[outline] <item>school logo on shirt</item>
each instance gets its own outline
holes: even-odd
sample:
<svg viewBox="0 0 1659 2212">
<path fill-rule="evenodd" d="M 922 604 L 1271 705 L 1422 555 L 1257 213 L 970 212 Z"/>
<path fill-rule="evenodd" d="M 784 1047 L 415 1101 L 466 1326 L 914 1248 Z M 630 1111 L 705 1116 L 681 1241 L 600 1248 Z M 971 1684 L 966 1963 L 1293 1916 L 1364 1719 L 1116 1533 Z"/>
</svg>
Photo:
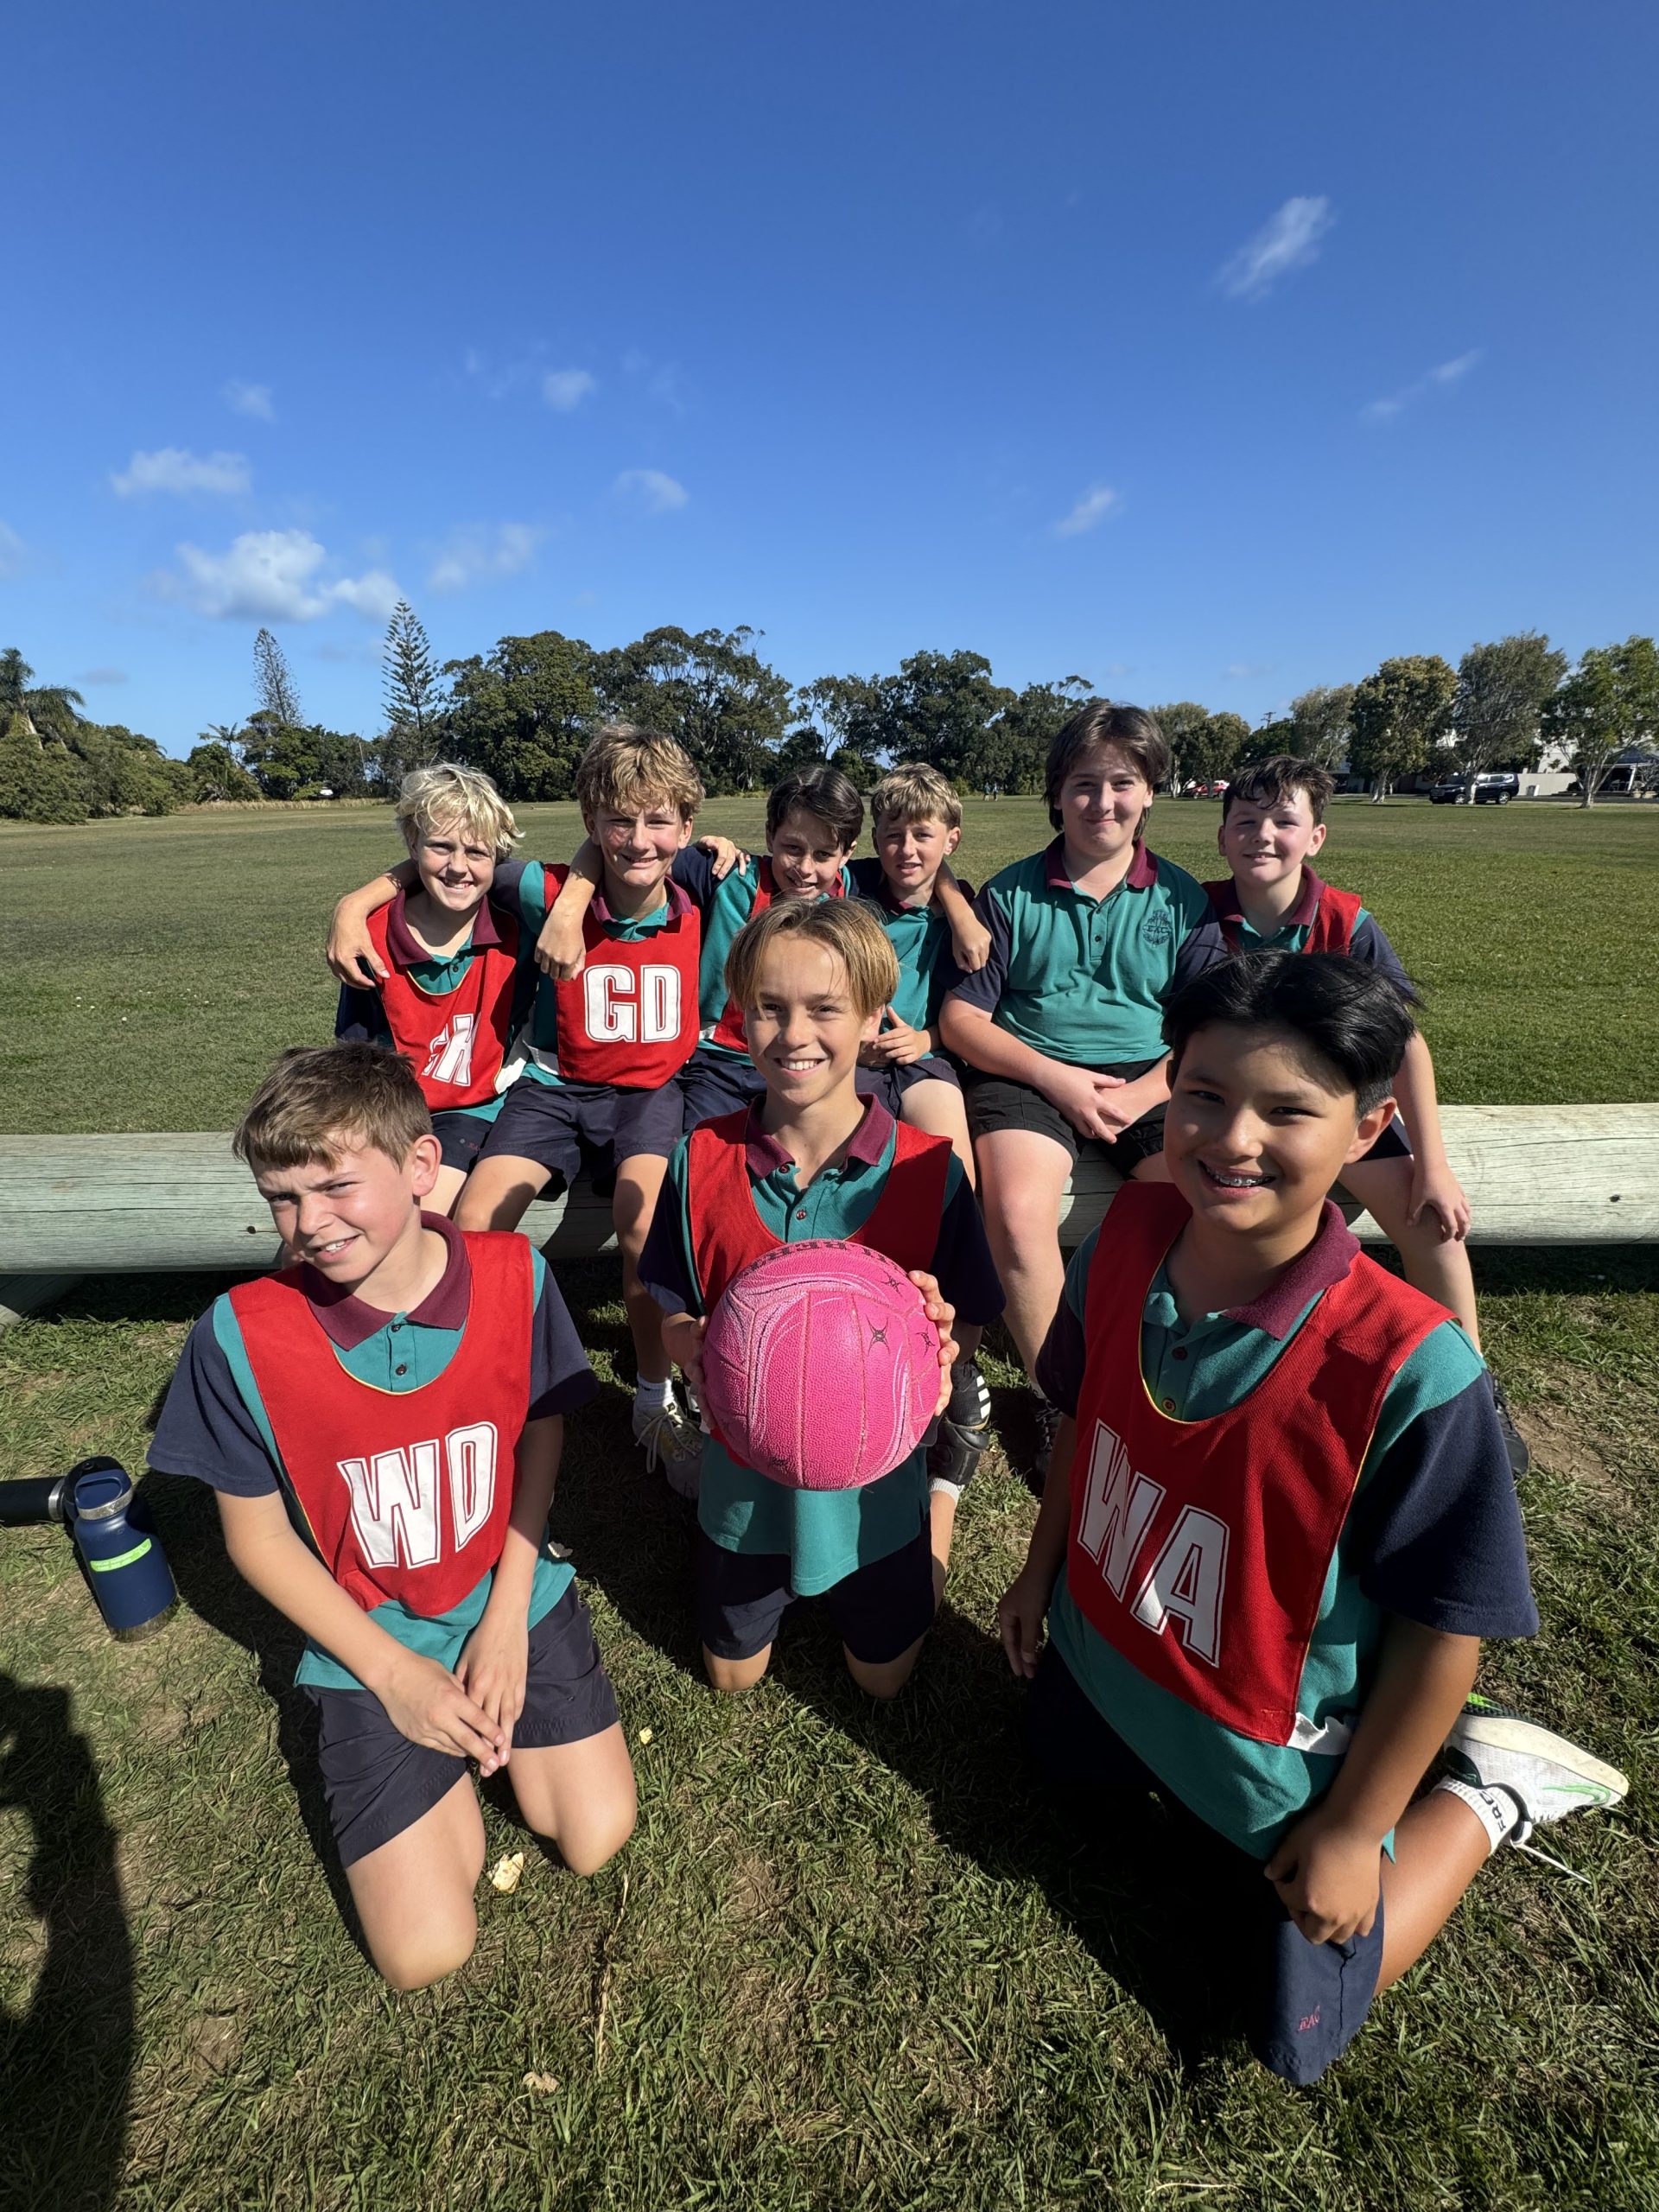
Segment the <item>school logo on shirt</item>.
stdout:
<svg viewBox="0 0 1659 2212">
<path fill-rule="evenodd" d="M 638 997 L 634 969 L 618 964 L 595 964 L 590 962 L 583 970 L 583 1007 L 587 1036 L 594 1042 L 657 1043 L 677 1038 L 680 1030 L 682 976 L 676 967 L 656 963 L 645 964 L 638 972 Z"/>
<path fill-rule="evenodd" d="M 371 1567 L 410 1568 L 435 1565 L 443 1554 L 440 1455 L 447 1478 L 455 1552 L 489 1522 L 495 1493 L 498 1436 L 493 1423 L 479 1422 L 452 1429 L 444 1438 L 336 1463 L 351 1491 L 353 1521 L 364 1562 Z"/>
<path fill-rule="evenodd" d="M 1150 910 L 1142 925 L 1141 934 L 1144 940 L 1151 944 L 1162 945 L 1171 942 L 1173 932 L 1171 916 L 1166 909 L 1160 907 Z"/>
<path fill-rule="evenodd" d="M 428 1058 L 422 1072 L 424 1078 L 463 1088 L 470 1084 L 476 1016 L 471 1013 L 454 1014 L 430 1042 Z"/>
<path fill-rule="evenodd" d="M 1187 1504 L 1154 1554 L 1146 1539 L 1166 1492 L 1162 1485 L 1132 1469 L 1120 1437 L 1103 1421 L 1096 1422 L 1077 1541 L 1099 1566 L 1103 1580 L 1135 1620 L 1158 1637 L 1172 1627 L 1189 1655 L 1218 1666 L 1230 1535 L 1226 1522 L 1205 1510 Z"/>
</svg>

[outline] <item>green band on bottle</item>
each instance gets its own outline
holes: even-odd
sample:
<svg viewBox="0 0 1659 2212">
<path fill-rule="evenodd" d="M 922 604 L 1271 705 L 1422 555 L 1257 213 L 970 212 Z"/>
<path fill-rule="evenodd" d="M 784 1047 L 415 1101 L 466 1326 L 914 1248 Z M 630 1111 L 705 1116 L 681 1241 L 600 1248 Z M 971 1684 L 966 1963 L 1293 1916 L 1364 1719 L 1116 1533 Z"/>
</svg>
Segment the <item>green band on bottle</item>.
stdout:
<svg viewBox="0 0 1659 2212">
<path fill-rule="evenodd" d="M 107 1573 L 129 1566 L 143 1557 L 151 1548 L 151 1539 L 144 1538 L 134 1548 L 114 1558 L 88 1560 L 88 1566 L 93 1573 Z"/>
</svg>

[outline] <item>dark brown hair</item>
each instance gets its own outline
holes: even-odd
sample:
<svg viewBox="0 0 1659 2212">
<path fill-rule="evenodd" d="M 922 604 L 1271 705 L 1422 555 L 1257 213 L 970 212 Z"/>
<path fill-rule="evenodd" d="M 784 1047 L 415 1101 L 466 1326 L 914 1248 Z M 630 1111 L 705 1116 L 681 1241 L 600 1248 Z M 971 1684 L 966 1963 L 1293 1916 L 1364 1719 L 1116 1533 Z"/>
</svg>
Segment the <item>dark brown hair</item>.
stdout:
<svg viewBox="0 0 1659 2212">
<path fill-rule="evenodd" d="M 1236 803 L 1273 806 L 1300 791 L 1306 793 L 1314 824 L 1323 822 L 1325 805 L 1335 791 L 1335 779 L 1326 770 L 1310 761 L 1282 753 L 1242 770 L 1229 785 L 1223 796 L 1222 823 Z"/>
<path fill-rule="evenodd" d="M 342 1042 L 319 1047 L 290 1047 L 280 1055 L 262 1083 L 232 1137 L 232 1151 L 255 1171 L 334 1163 L 343 1145 L 372 1146 L 401 1165 L 417 1138 L 433 1134 L 430 1113 L 411 1066 L 397 1053 L 362 1042 Z"/>
<path fill-rule="evenodd" d="M 834 833 L 840 846 L 849 849 L 856 844 L 863 823 L 864 804 L 858 790 L 844 774 L 824 763 L 815 763 L 785 776 L 768 795 L 765 827 L 768 842 L 778 834 L 790 813 L 798 809 L 819 818 Z"/>
<path fill-rule="evenodd" d="M 1169 746 L 1155 718 L 1144 709 L 1095 700 L 1077 709 L 1051 741 L 1046 765 L 1045 795 L 1052 826 L 1058 830 L 1063 826 L 1058 802 L 1060 788 L 1084 754 L 1095 747 L 1111 745 L 1125 756 L 1154 792 L 1169 775 L 1172 758 Z"/>
</svg>

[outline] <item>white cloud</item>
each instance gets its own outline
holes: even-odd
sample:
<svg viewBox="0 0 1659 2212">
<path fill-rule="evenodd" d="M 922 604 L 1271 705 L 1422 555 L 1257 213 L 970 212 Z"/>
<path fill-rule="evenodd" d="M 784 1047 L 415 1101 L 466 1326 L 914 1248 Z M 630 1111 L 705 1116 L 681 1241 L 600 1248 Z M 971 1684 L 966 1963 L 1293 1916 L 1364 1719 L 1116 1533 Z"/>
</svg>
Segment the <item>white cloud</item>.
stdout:
<svg viewBox="0 0 1659 2212">
<path fill-rule="evenodd" d="M 429 588 L 439 593 L 454 593 L 478 581 L 510 576 L 528 567 L 547 531 L 540 526 L 519 523 L 505 523 L 496 525 L 473 525 L 456 530 L 437 550 L 428 580 Z"/>
<path fill-rule="evenodd" d="M 275 421 L 272 389 L 269 385 L 232 379 L 223 388 L 222 396 L 226 403 L 233 411 L 264 422 Z"/>
<path fill-rule="evenodd" d="M 247 493 L 251 484 L 248 464 L 244 455 L 221 450 L 200 457 L 181 448 L 169 448 L 150 452 L 135 451 L 126 472 L 111 474 L 111 488 L 123 499 L 153 493 L 232 495 Z"/>
<path fill-rule="evenodd" d="M 344 605 L 367 619 L 387 620 L 400 594 L 394 580 L 382 570 L 371 570 L 356 578 L 327 579 L 328 555 L 307 531 L 293 529 L 242 533 L 224 553 L 213 554 L 186 542 L 176 548 L 183 575 L 157 580 L 163 594 L 181 600 L 208 618 L 296 622 L 312 621 Z"/>
<path fill-rule="evenodd" d="M 1398 391 L 1368 403 L 1360 411 L 1360 420 L 1378 424 L 1393 420 L 1408 406 L 1436 388 L 1457 385 L 1476 367 L 1483 358 L 1484 349 L 1477 347 L 1435 366 Z"/>
<path fill-rule="evenodd" d="M 0 521 L 0 580 L 14 580 L 23 574 L 29 563 L 29 550 L 18 534 L 3 521 Z"/>
<path fill-rule="evenodd" d="M 1069 513 L 1052 525 L 1055 535 L 1065 537 L 1077 536 L 1093 530 L 1119 503 L 1119 493 L 1105 486 L 1095 486 L 1081 497 Z"/>
<path fill-rule="evenodd" d="M 1218 273 L 1220 287 L 1231 298 L 1257 299 L 1265 296 L 1282 276 L 1318 258 L 1320 243 L 1336 219 L 1325 196 L 1297 196 L 1287 200 L 1265 226 L 1234 253 Z"/>
<path fill-rule="evenodd" d="M 689 504 L 689 493 L 675 478 L 655 468 L 635 468 L 624 471 L 615 479 L 614 489 L 619 495 L 652 513 L 662 513 L 682 509 Z"/>
<path fill-rule="evenodd" d="M 549 372 L 544 374 L 542 384 L 543 396 L 547 404 L 557 412 L 571 412 L 597 389 L 596 378 L 586 370 L 571 368 Z"/>
</svg>

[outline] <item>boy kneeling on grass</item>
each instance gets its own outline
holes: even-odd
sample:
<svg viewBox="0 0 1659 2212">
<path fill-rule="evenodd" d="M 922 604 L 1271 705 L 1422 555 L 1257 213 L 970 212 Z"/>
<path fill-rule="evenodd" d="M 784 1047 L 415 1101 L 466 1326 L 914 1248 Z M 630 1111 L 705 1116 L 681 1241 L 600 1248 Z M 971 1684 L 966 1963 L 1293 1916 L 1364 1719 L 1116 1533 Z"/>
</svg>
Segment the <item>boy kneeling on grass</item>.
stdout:
<svg viewBox="0 0 1659 2212">
<path fill-rule="evenodd" d="M 898 984 L 898 960 L 874 912 L 862 900 L 792 899 L 769 906 L 739 931 L 727 959 L 726 985 L 743 1013 L 747 1049 L 765 1085 L 760 1100 L 695 1128 L 673 1155 L 641 1263 L 641 1275 L 666 1313 L 663 1341 L 703 1398 L 700 1358 L 708 1315 L 741 1268 L 779 1245 L 831 1237 L 864 1243 L 892 1257 L 922 1290 L 942 1336 L 940 1410 L 949 1402 L 952 1323 L 967 1357 L 1002 1303 L 975 1198 L 949 1141 L 897 1122 L 878 1097 L 861 1097 L 855 1085 L 861 1047 L 875 1036 Z M 925 1444 L 867 1486 L 828 1491 L 791 1488 L 743 1464 L 713 1434 L 704 1443 L 698 1502 L 697 1617 L 707 1673 L 717 1690 L 743 1691 L 761 1680 L 783 1616 L 794 1598 L 823 1593 L 840 1633 L 852 1677 L 873 1696 L 894 1696 L 910 1676 L 943 1590 L 957 1494 L 954 1486 L 930 1491 Z"/>
<path fill-rule="evenodd" d="M 296 1264 L 223 1294 L 192 1330 L 148 1455 L 153 1467 L 207 1482 L 216 1491 L 228 1554 L 245 1580 L 307 1636 L 297 1677 L 321 1709 L 321 1764 L 331 1821 L 371 1956 L 394 1987 L 423 1986 L 463 1964 L 476 1940 L 474 1891 L 485 1859 L 485 1834 L 468 1770 L 508 1770 L 523 1819 L 580 1873 L 597 1872 L 630 1836 L 636 1815 L 633 1776 L 610 1686 L 570 1567 L 549 1558 L 543 1542 L 562 1446 L 563 1414 L 595 1395 L 594 1380 L 545 1262 L 517 1235 L 463 1232 L 423 1205 L 438 1178 L 440 1149 L 415 1075 L 402 1058 L 365 1044 L 285 1052 L 256 1096 L 235 1137 Z"/>
<path fill-rule="evenodd" d="M 1127 1184 L 1070 1264 L 1062 1302 L 1039 1360 L 1039 1382 L 1065 1414 L 1026 1567 L 1001 1602 L 1000 1628 L 1012 1668 L 1033 1681 L 1027 1719 L 1035 1763 L 1058 1785 L 1125 1802 L 1152 1789 L 1216 1832 L 1217 1918 L 1233 1941 L 1255 1941 L 1252 2042 L 1263 2063 L 1291 2082 L 1311 2082 L 1344 2050 L 1382 1989 L 1414 1964 L 1491 1853 L 1574 1809 L 1618 1802 L 1626 1778 L 1573 1745 L 1471 1694 L 1481 1637 L 1531 1635 L 1537 1626 L 1513 1483 L 1481 1358 L 1447 1311 L 1363 1255 L 1325 1192 L 1389 1123 L 1413 1022 L 1388 975 L 1338 956 L 1271 951 L 1224 961 L 1181 988 L 1165 1011 L 1172 1077 L 1163 1145 L 1171 1184 Z M 1443 1749 L 1452 1773 L 1416 1793 Z"/>
</svg>

